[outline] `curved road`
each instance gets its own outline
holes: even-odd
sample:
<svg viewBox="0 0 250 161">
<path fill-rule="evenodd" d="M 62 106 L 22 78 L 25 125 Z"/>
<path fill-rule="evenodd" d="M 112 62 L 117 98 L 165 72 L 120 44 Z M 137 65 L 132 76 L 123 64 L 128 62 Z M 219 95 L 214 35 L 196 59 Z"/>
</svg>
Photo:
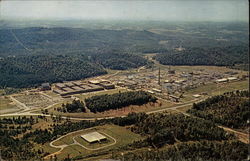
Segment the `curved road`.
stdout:
<svg viewBox="0 0 250 161">
<path fill-rule="evenodd" d="M 58 141 L 63 138 L 69 135 L 83 131 L 90 130 L 90 129 L 94 129 L 94 127 L 92 127 L 90 128 L 84 129 L 72 132 L 62 136 L 56 139 L 51 142 L 50 143 L 49 145 L 54 148 L 59 149 L 61 149 L 57 151 L 44 157 L 44 159 L 48 159 L 50 157 L 61 153 L 62 150 L 67 147 L 73 145 L 78 145 L 85 149 L 93 151 L 98 150 L 109 147 L 110 146 L 115 145 L 117 143 L 116 139 L 109 135 L 105 133 L 103 134 L 105 135 L 112 139 L 114 142 L 110 144 L 97 148 L 93 149 L 94 148 L 89 148 L 81 144 L 74 138 L 78 136 L 74 136 L 73 139 L 73 143 L 69 144 L 57 145 L 52 144 L 55 143 L 57 141 Z"/>
</svg>

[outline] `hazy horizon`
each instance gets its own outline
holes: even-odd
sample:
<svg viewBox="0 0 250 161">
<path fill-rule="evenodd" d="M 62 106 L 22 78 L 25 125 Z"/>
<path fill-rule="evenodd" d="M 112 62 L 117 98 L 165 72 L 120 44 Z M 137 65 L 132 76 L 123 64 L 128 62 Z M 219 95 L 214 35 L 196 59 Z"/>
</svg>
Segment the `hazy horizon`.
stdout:
<svg viewBox="0 0 250 161">
<path fill-rule="evenodd" d="M 180 0 L 172 1 L 171 0 L 167 1 L 126 1 L 122 0 L 118 1 L 110 1 L 112 0 L 102 1 L 12 1 L 6 0 L 0 2 L 0 19 L 3 20 L 75 20 L 128 20 L 135 21 L 133 20 L 146 21 L 242 21 L 249 22 L 249 9 L 247 0 L 234 1 L 230 0 L 213 1 L 202 1 L 192 0 L 184 1 Z"/>
</svg>

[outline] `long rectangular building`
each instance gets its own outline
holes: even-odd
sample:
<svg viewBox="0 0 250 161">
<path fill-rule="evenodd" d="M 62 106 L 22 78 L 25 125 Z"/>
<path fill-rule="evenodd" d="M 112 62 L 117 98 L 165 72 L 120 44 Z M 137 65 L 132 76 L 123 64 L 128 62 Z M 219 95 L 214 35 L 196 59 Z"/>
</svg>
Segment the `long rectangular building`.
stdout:
<svg viewBox="0 0 250 161">
<path fill-rule="evenodd" d="M 62 96 L 70 95 L 75 94 L 91 92 L 98 91 L 106 89 L 114 89 L 115 87 L 114 85 L 109 82 L 94 84 L 95 82 L 90 83 L 86 83 L 79 81 L 74 81 L 76 82 L 71 82 L 59 83 L 55 84 L 55 85 L 53 89 L 54 92 L 61 95 Z"/>
</svg>

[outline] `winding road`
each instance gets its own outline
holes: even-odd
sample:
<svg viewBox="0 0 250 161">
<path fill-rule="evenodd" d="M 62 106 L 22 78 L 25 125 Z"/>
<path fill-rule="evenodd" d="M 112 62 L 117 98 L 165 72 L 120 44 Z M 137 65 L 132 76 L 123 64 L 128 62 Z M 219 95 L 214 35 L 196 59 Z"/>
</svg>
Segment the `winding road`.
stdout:
<svg viewBox="0 0 250 161">
<path fill-rule="evenodd" d="M 78 136 L 75 136 L 71 139 L 73 139 L 73 143 L 69 144 L 58 145 L 54 145 L 54 143 L 60 140 L 65 137 L 70 135 L 76 133 L 83 131 L 94 129 L 94 127 L 90 128 L 89 128 L 76 131 L 69 133 L 60 137 L 56 139 L 51 142 L 50 143 L 49 145 L 54 148 L 59 149 L 61 149 L 57 151 L 44 157 L 44 159 L 48 159 L 49 157 L 54 156 L 61 153 L 62 150 L 63 152 L 63 149 L 69 146 L 74 145 L 78 145 L 87 150 L 93 151 L 98 150 L 109 147 L 110 146 L 115 145 L 117 143 L 116 139 L 109 135 L 105 133 L 101 132 L 98 133 L 102 133 L 102 134 L 107 136 L 113 140 L 113 143 L 103 146 L 96 148 L 89 148 L 81 144 L 75 139 Z"/>
</svg>

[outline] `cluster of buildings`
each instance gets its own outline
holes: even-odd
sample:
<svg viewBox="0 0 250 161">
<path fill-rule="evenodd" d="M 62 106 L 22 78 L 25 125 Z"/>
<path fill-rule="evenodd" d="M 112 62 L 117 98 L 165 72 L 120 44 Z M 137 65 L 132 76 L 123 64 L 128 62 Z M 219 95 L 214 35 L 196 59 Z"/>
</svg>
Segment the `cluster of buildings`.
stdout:
<svg viewBox="0 0 250 161">
<path fill-rule="evenodd" d="M 204 69 L 200 70 L 195 70 L 191 72 L 177 71 L 170 69 L 165 70 L 154 70 L 150 71 L 124 75 L 118 75 L 114 77 L 110 78 L 110 81 L 119 86 L 137 90 L 144 90 L 150 93 L 155 94 L 164 95 L 168 98 L 175 101 L 178 99 L 175 95 L 181 95 L 184 90 L 195 88 L 201 85 L 214 82 L 216 83 L 232 81 L 238 81 L 238 77 L 234 76 L 239 73 L 224 73 L 219 71 L 205 70 Z M 193 97 L 199 97 L 198 95 Z"/>
<path fill-rule="evenodd" d="M 224 78 L 218 79 L 217 78 L 216 83 L 222 83 L 234 81 L 237 81 L 239 79 L 236 77 L 227 77 L 229 78 Z"/>
<path fill-rule="evenodd" d="M 143 90 L 148 92 L 176 102 L 182 97 L 184 91 L 195 88 L 199 86 L 204 85 L 208 83 L 223 83 L 240 80 L 237 72 L 228 72 L 216 71 L 212 69 L 198 69 L 191 71 L 185 71 L 170 69 L 158 70 L 147 70 L 147 72 L 143 72 L 125 73 L 108 78 L 108 80 L 103 80 L 99 78 L 83 81 L 73 81 L 61 83 L 56 83 L 52 88 L 54 92 L 62 96 L 66 96 L 74 94 L 86 93 L 91 92 L 105 90 L 114 89 L 116 84 L 117 87 L 123 87 L 134 90 Z M 47 82 L 41 85 L 41 90 L 47 90 L 51 88 Z M 193 97 L 197 98 L 201 95 L 195 95 Z"/>
<path fill-rule="evenodd" d="M 89 92 L 100 91 L 106 89 L 114 89 L 115 87 L 113 84 L 108 81 L 104 80 L 91 80 L 93 81 L 84 82 L 78 81 L 74 81 L 62 83 L 57 83 L 54 85 L 53 92 L 54 92 L 62 96 L 65 96 L 75 94 L 85 93 Z"/>
</svg>

